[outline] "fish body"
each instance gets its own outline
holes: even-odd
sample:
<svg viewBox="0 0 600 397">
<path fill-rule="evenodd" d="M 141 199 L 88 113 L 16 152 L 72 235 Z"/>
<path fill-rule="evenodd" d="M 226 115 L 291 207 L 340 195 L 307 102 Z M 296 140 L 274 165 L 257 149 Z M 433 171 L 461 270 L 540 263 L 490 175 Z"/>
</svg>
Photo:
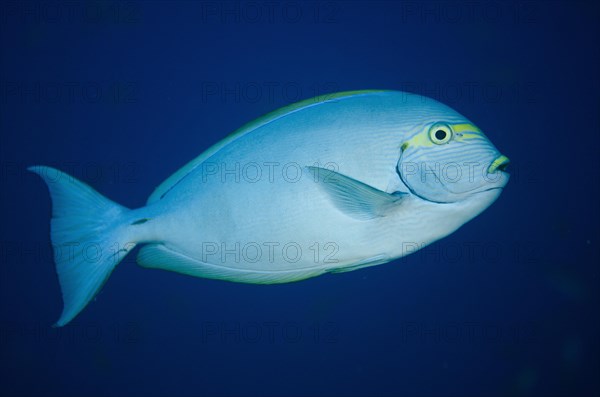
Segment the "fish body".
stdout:
<svg viewBox="0 0 600 397">
<path fill-rule="evenodd" d="M 453 232 L 496 200 L 508 180 L 508 175 L 503 171 L 508 161 L 474 124 L 452 109 L 432 99 L 404 92 L 370 90 L 333 94 L 304 101 L 278 110 L 246 125 L 194 159 L 156 188 L 144 208 L 130 210 L 111 202 L 83 183 L 51 168 L 39 166 L 29 168 L 47 181 L 53 200 L 52 238 L 65 307 L 57 325 L 64 325 L 80 312 L 101 287 L 114 267 L 135 245 L 142 244 L 137 263 L 145 267 L 165 269 L 194 276 L 240 282 L 271 284 L 296 281 L 328 273 L 343 272 L 387 262 L 413 252 Z M 99 247 L 100 257 L 94 264 L 85 256 L 86 246 Z M 57 255 L 64 244 L 75 248 L 70 256 Z"/>
</svg>

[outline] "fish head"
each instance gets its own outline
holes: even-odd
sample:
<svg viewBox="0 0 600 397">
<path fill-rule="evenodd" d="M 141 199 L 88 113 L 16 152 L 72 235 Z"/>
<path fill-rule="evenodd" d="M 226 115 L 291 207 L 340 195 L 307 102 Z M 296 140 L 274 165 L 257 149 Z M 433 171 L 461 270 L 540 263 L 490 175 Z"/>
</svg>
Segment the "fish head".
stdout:
<svg viewBox="0 0 600 397">
<path fill-rule="evenodd" d="M 505 171 L 510 159 L 502 155 L 478 127 L 454 112 L 449 118 L 438 117 L 434 120 L 427 120 L 417 128 L 417 132 L 401 143 L 401 152 L 397 167 L 397 171 L 403 182 L 412 193 L 424 200 L 439 203 L 454 203 L 477 197 L 493 203 L 509 180 L 509 174 Z"/>
</svg>

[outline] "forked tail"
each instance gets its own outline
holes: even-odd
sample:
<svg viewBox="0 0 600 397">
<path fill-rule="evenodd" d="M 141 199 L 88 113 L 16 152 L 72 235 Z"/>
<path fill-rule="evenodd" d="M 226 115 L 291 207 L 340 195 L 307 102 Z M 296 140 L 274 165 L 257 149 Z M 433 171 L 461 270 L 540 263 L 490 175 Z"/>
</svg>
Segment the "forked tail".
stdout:
<svg viewBox="0 0 600 397">
<path fill-rule="evenodd" d="M 27 169 L 37 174 L 47 183 L 52 200 L 51 236 L 57 273 L 61 287 L 64 305 L 62 314 L 55 325 L 62 326 L 71 321 L 94 297 L 100 290 L 115 267 L 135 245 L 131 240 L 126 215 L 130 210 L 109 200 L 84 183 L 58 170 L 44 166 L 34 166 Z"/>
</svg>

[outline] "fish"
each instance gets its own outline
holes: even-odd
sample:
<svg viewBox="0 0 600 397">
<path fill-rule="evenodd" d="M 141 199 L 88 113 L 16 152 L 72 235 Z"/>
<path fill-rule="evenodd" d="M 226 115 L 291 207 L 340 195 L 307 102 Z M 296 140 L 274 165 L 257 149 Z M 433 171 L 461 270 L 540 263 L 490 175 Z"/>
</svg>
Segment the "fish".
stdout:
<svg viewBox="0 0 600 397">
<path fill-rule="evenodd" d="M 45 181 L 52 199 L 51 236 L 56 270 L 62 293 L 63 310 L 55 326 L 64 326 L 77 316 L 99 292 L 113 270 L 131 250 L 138 246 L 137 263 L 143 267 L 172 271 L 196 277 L 257 284 L 290 283 L 330 273 L 341 273 L 386 263 L 414 252 L 450 234 L 490 206 L 499 196 L 510 178 L 507 167 L 510 162 L 472 122 L 451 108 L 433 99 L 416 94 L 391 90 L 362 90 L 328 94 L 289 105 L 246 124 L 190 161 L 156 188 L 142 208 L 129 209 L 108 199 L 83 182 L 52 167 L 38 165 L 27 168 Z"/>
</svg>

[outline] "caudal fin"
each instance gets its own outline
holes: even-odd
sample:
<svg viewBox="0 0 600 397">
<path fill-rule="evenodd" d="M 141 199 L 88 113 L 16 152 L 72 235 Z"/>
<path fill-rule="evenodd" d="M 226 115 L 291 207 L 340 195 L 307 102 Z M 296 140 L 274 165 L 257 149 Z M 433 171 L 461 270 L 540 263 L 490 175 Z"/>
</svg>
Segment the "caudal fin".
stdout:
<svg viewBox="0 0 600 397">
<path fill-rule="evenodd" d="M 127 225 L 123 220 L 126 213 L 130 210 L 115 203 L 104 197 L 86 184 L 58 170 L 43 166 L 34 166 L 27 169 L 37 174 L 47 183 L 52 199 L 51 235 L 57 272 L 62 292 L 64 307 L 56 326 L 63 326 L 69 322 L 94 298 L 108 278 L 115 267 L 136 244 L 128 240 Z"/>
</svg>

